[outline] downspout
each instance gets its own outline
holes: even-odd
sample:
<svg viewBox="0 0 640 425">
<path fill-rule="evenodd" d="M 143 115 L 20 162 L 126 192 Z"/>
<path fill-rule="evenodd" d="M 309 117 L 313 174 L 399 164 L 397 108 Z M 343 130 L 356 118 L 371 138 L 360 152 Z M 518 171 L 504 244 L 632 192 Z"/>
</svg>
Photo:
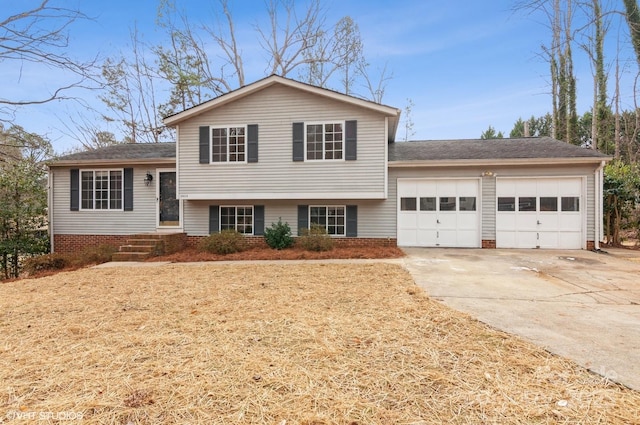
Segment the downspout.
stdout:
<svg viewBox="0 0 640 425">
<path fill-rule="evenodd" d="M 53 183 L 54 175 L 49 167 L 48 174 L 48 226 L 50 241 L 50 252 L 54 252 L 55 247 L 54 244 L 53 219 L 54 219 L 53 204 Z"/>
<path fill-rule="evenodd" d="M 600 242 L 604 235 L 602 226 L 603 216 L 603 170 L 605 165 L 605 161 L 601 161 L 600 165 L 595 171 L 595 181 L 596 185 L 595 196 L 595 214 L 596 214 L 594 234 L 595 238 L 594 243 L 594 248 L 596 252 L 600 252 Z"/>
</svg>

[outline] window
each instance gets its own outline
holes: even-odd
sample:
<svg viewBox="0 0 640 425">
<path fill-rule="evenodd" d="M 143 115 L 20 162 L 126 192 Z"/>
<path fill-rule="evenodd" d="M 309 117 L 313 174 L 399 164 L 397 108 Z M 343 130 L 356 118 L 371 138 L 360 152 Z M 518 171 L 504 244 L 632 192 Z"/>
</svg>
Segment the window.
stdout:
<svg viewBox="0 0 640 425">
<path fill-rule="evenodd" d="M 345 234 L 345 206 L 310 206 L 309 211 L 309 221 L 310 225 L 318 225 L 324 227 L 329 235 L 344 236 Z"/>
<path fill-rule="evenodd" d="M 476 197 L 459 197 L 459 211 L 476 211 Z"/>
<path fill-rule="evenodd" d="M 401 211 L 416 211 L 416 198 L 410 197 L 403 197 L 402 196 L 400 205 L 401 207 Z"/>
<path fill-rule="evenodd" d="M 323 124 L 308 124 L 306 127 L 306 160 L 343 160 L 343 123 L 325 123 Z"/>
<path fill-rule="evenodd" d="M 498 197 L 498 211 L 514 212 L 515 210 L 515 197 Z"/>
<path fill-rule="evenodd" d="M 576 212 L 580 211 L 579 206 L 579 197 L 562 197 L 561 200 L 561 207 L 562 211 L 567 212 Z"/>
<path fill-rule="evenodd" d="M 439 210 L 442 211 L 456 211 L 456 197 L 440 197 L 440 206 Z"/>
<path fill-rule="evenodd" d="M 242 126 L 240 127 L 232 127 L 212 128 L 211 131 L 212 162 L 246 162 L 246 127 Z"/>
<path fill-rule="evenodd" d="M 534 212 L 537 210 L 536 205 L 536 197 L 519 197 L 518 202 L 518 210 L 521 211 L 529 211 L 527 212 L 534 211 Z"/>
<path fill-rule="evenodd" d="M 539 198 L 540 206 L 540 211 L 543 212 L 555 212 L 557 211 L 557 207 L 558 201 L 557 197 L 541 197 Z"/>
<path fill-rule="evenodd" d="M 226 230 L 231 229 L 243 234 L 253 234 L 253 206 L 222 206 L 220 209 L 220 230 Z"/>
<path fill-rule="evenodd" d="M 420 211 L 436 211 L 436 198 L 434 197 L 421 197 L 420 200 Z"/>
<path fill-rule="evenodd" d="M 108 210 L 122 210 L 123 192 L 123 170 L 81 170 L 81 209 L 89 210 L 93 209 Z"/>
</svg>

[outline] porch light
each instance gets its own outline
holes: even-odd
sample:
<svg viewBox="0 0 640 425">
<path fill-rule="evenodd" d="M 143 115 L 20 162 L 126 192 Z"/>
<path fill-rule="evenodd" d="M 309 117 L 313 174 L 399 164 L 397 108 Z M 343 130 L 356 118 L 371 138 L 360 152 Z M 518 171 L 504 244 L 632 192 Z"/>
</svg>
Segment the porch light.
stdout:
<svg viewBox="0 0 640 425">
<path fill-rule="evenodd" d="M 144 179 L 144 182 L 146 186 L 149 186 L 153 180 L 153 177 L 151 173 L 149 172 L 147 172 Z"/>
<path fill-rule="evenodd" d="M 496 174 L 492 171 L 486 171 L 482 172 L 482 177 L 492 177 Z"/>
</svg>

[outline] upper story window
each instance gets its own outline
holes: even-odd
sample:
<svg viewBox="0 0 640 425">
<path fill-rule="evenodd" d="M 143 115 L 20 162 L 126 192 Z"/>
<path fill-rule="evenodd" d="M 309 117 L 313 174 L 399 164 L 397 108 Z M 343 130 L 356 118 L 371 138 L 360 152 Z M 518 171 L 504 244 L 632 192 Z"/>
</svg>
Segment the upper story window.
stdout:
<svg viewBox="0 0 640 425">
<path fill-rule="evenodd" d="M 80 205 L 82 210 L 122 210 L 123 204 L 123 170 L 80 170 L 80 177 L 81 182 L 80 190 Z"/>
<path fill-rule="evenodd" d="M 306 160 L 343 160 L 343 130 L 344 126 L 342 122 L 336 123 L 306 124 Z"/>
<path fill-rule="evenodd" d="M 213 127 L 211 130 L 211 150 L 212 148 L 211 162 L 246 162 L 246 127 L 242 126 L 238 127 Z"/>
</svg>

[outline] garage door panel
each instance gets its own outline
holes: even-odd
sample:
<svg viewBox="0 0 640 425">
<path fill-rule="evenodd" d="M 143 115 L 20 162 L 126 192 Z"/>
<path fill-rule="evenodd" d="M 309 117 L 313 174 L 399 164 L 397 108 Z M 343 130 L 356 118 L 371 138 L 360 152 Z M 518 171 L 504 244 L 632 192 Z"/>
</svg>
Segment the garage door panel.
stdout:
<svg viewBox="0 0 640 425">
<path fill-rule="evenodd" d="M 398 245 L 405 246 L 479 247 L 480 243 L 480 211 L 478 211 L 479 197 L 479 179 L 425 179 L 425 180 L 398 180 L 398 192 L 399 200 L 410 194 L 415 194 L 417 201 L 416 222 L 404 214 L 399 205 L 398 218 Z M 412 236 L 408 234 L 412 228 L 414 233 Z"/>
<path fill-rule="evenodd" d="M 504 248 L 550 248 L 579 249 L 583 247 L 584 213 L 580 209 L 583 182 L 581 178 L 554 178 L 502 179 L 498 178 L 496 190 L 499 205 L 496 215 L 496 246 Z M 510 202 L 514 203 L 515 207 L 511 209 Z"/>
</svg>

